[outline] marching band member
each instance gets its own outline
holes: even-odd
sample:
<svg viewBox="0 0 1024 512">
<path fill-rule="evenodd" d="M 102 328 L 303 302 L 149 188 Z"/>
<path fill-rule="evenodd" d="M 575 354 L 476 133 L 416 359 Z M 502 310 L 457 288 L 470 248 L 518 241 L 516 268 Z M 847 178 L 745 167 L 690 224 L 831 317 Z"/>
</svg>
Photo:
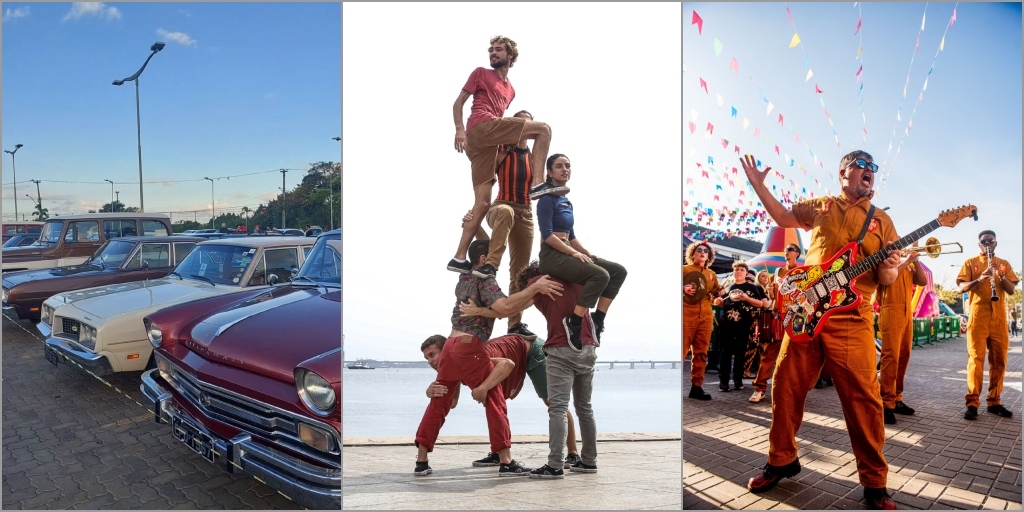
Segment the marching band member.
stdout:
<svg viewBox="0 0 1024 512">
<path fill-rule="evenodd" d="M 683 360 L 692 347 L 691 370 L 691 387 L 688 397 L 702 400 L 711 400 L 711 395 L 702 390 L 713 323 L 713 312 L 711 306 L 711 299 L 717 296 L 720 288 L 717 277 L 710 267 L 715 258 L 714 251 L 705 240 L 689 245 L 685 252 L 683 299 Z"/>
<path fill-rule="evenodd" d="M 743 390 L 742 384 L 745 354 L 755 316 L 755 309 L 767 307 L 768 302 L 762 290 L 756 285 L 747 281 L 748 266 L 743 260 L 732 263 L 734 282 L 730 287 L 726 299 L 717 298 L 714 302 L 715 305 L 724 307 L 723 319 L 720 325 L 721 353 L 719 361 L 720 392 L 729 392 L 730 362 L 732 365 L 732 376 L 735 390 Z"/>
<path fill-rule="evenodd" d="M 919 254 L 917 250 L 910 250 L 908 256 L 897 266 L 897 278 L 890 286 L 878 286 L 878 301 L 881 307 L 879 321 L 882 343 L 880 387 L 884 411 L 884 424 L 896 424 L 895 414 L 912 415 L 915 411 L 902 401 L 905 376 L 913 343 L 913 317 L 911 306 L 914 290 L 913 285 L 927 286 L 927 277 L 923 268 L 917 261 Z"/>
<path fill-rule="evenodd" d="M 787 275 L 789 271 L 797 267 L 797 259 L 800 255 L 800 249 L 797 244 L 791 243 L 785 248 L 786 266 L 777 270 L 775 278 L 768 288 L 768 298 L 772 301 L 771 308 L 773 312 L 772 342 L 767 344 L 761 356 L 759 368 L 753 383 L 754 392 L 749 401 L 755 403 L 759 402 L 764 398 L 767 387 L 767 382 L 775 368 L 781 344 L 783 333 L 781 326 L 775 324 L 781 324 L 781 311 L 777 300 L 778 282 Z"/>
</svg>

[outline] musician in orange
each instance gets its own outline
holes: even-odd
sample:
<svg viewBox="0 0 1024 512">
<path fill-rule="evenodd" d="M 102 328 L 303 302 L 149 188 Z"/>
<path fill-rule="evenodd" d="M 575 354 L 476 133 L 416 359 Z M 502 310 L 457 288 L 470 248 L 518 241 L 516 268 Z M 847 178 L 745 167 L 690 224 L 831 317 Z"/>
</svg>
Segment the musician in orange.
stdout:
<svg viewBox="0 0 1024 512">
<path fill-rule="evenodd" d="M 685 264 L 683 268 L 684 283 L 683 290 L 684 295 L 683 306 L 683 360 L 692 347 L 691 370 L 691 387 L 688 397 L 700 400 L 711 400 L 711 395 L 702 390 L 713 323 L 713 314 L 710 301 L 718 294 L 720 288 L 716 274 L 709 268 L 716 257 L 714 251 L 705 240 L 687 246 L 685 253 Z"/>
<path fill-rule="evenodd" d="M 974 420 L 978 415 L 979 399 L 984 372 L 984 363 L 986 348 L 989 353 L 989 391 L 986 399 L 988 412 L 1007 418 L 1012 417 L 1012 412 L 1003 407 L 1000 401 L 1009 343 L 1005 304 L 1006 294 L 1012 294 L 1019 281 L 1008 261 L 994 256 L 997 244 L 995 232 L 986 229 L 979 234 L 979 255 L 965 261 L 956 281 L 960 291 L 969 293 L 969 318 L 967 326 L 967 347 L 968 353 L 966 406 L 965 419 Z"/>
<path fill-rule="evenodd" d="M 806 342 L 792 342 L 788 333 L 784 336 L 774 375 L 768 461 L 762 473 L 750 479 L 748 489 L 756 494 L 771 489 L 783 478 L 795 476 L 800 470 L 796 434 L 802 421 L 806 397 L 824 365 L 829 368 L 841 404 L 857 465 L 859 480 L 869 509 L 896 509 L 886 489 L 888 466 L 882 452 L 885 439 L 882 404 L 877 377 L 870 297 L 878 285 L 891 285 L 895 277 L 900 253 L 894 249 L 887 252 L 888 258 L 856 279 L 855 289 L 862 299 L 858 308 L 833 311 L 817 336 Z M 899 239 L 888 213 L 876 208 L 869 219 L 875 174 L 878 168 L 869 153 L 855 150 L 841 158 L 839 173 L 842 189 L 840 195 L 816 198 L 796 203 L 789 210 L 777 200 L 764 182 L 771 168 L 760 171 L 753 156 L 747 155 L 741 162 L 750 183 L 767 212 L 779 227 L 811 230 L 805 265 L 820 264 L 829 260 L 846 245 L 863 237 L 856 252 L 856 259 L 860 261 Z"/>
<path fill-rule="evenodd" d="M 749 401 L 755 403 L 760 402 L 765 396 L 767 389 L 767 380 L 771 377 L 776 365 L 776 361 L 781 347 L 782 335 L 782 329 L 773 329 L 772 341 L 766 345 L 761 355 L 759 368 L 753 383 L 754 392 Z M 787 275 L 789 271 L 797 267 L 797 260 L 800 256 L 801 250 L 797 244 L 791 243 L 785 248 L 786 266 L 777 270 L 775 278 L 766 289 L 768 297 L 772 302 L 771 307 L 775 316 L 785 314 L 781 311 L 777 297 L 779 281 Z M 781 322 L 781 318 L 775 317 L 773 321 L 773 327 L 775 322 Z"/>
<path fill-rule="evenodd" d="M 884 424 L 896 424 L 895 414 L 912 415 L 916 411 L 902 402 L 905 377 L 913 344 L 913 316 L 911 307 L 915 285 L 927 286 L 927 278 L 924 269 L 917 261 L 919 254 L 916 250 L 910 250 L 908 256 L 897 266 L 897 278 L 890 286 L 878 286 L 877 296 L 880 307 L 879 325 L 882 342 L 880 387 L 884 411 Z"/>
</svg>

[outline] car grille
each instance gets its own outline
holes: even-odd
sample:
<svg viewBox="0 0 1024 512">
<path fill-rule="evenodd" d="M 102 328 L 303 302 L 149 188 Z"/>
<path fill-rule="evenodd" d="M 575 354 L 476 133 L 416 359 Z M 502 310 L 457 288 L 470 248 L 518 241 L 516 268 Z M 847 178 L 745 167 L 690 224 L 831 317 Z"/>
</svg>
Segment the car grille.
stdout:
<svg viewBox="0 0 1024 512">
<path fill-rule="evenodd" d="M 294 415 L 286 411 L 270 406 L 216 386 L 201 382 L 193 376 L 172 365 L 174 378 L 171 383 L 192 405 L 202 410 L 204 414 L 247 432 L 251 432 L 332 465 L 337 465 L 337 458 L 340 454 L 340 441 L 329 426 L 317 421 Z M 313 449 L 301 441 L 298 434 L 298 424 L 300 420 L 308 424 L 317 426 L 335 436 L 334 447 L 329 454 Z"/>
<path fill-rule="evenodd" d="M 68 318 L 61 318 L 62 322 L 62 333 L 68 338 L 78 341 L 81 329 L 81 325 L 79 321 Z"/>
</svg>

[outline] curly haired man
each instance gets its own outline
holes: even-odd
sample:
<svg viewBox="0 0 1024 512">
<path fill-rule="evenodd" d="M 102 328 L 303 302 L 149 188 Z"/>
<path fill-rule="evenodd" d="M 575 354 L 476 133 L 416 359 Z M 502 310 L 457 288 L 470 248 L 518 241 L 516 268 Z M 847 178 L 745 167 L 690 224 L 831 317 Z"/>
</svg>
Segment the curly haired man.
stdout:
<svg viewBox="0 0 1024 512">
<path fill-rule="evenodd" d="M 683 270 L 684 281 L 683 292 L 684 296 L 683 307 L 683 359 L 692 348 L 693 354 L 691 360 L 691 389 L 688 396 L 700 400 L 710 400 L 711 396 L 702 389 L 713 323 L 712 298 L 716 297 L 720 287 L 716 275 L 709 267 L 715 258 L 714 251 L 705 240 L 688 246 L 685 252 L 685 264 Z"/>
</svg>

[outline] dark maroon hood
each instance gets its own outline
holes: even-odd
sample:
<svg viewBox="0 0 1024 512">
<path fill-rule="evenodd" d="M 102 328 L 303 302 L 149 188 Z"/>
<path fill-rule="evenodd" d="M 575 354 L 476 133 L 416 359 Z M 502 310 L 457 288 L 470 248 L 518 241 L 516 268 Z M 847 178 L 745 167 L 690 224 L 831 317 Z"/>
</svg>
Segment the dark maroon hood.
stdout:
<svg viewBox="0 0 1024 512">
<path fill-rule="evenodd" d="M 28 270 L 4 273 L 3 280 L 5 284 L 8 288 L 12 288 L 16 285 L 31 281 L 38 281 L 57 278 L 65 278 L 71 276 L 89 277 L 108 273 L 112 273 L 116 271 L 118 267 L 111 267 L 103 268 L 97 265 L 84 265 L 78 265 L 54 268 L 50 268 L 34 270 Z"/>
<path fill-rule="evenodd" d="M 339 348 L 341 343 L 340 290 L 335 290 L 321 296 L 322 287 L 306 286 L 283 286 L 269 289 L 264 292 L 203 317 L 192 325 L 188 336 L 190 348 L 210 360 L 259 373 L 283 382 L 294 383 L 295 366 L 313 357 Z"/>
</svg>

